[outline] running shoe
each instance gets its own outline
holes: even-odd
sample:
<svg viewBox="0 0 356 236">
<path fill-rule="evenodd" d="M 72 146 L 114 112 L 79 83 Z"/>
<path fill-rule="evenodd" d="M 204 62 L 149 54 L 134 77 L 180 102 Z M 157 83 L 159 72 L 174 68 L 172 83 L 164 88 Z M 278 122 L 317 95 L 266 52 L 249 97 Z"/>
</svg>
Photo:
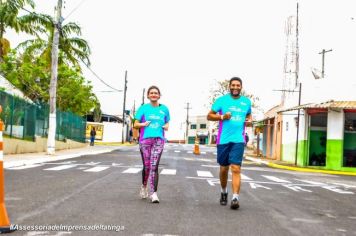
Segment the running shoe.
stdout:
<svg viewBox="0 0 356 236">
<path fill-rule="evenodd" d="M 228 193 L 221 193 L 220 204 L 223 205 L 227 205 L 227 203 Z"/>
<path fill-rule="evenodd" d="M 148 197 L 148 193 L 147 186 L 143 186 L 142 184 L 140 191 L 140 196 L 142 199 L 146 199 Z"/>
<path fill-rule="evenodd" d="M 154 192 L 151 196 L 151 202 L 154 203 L 159 203 L 159 199 L 156 192 Z"/>
<path fill-rule="evenodd" d="M 239 200 L 237 198 L 233 198 L 231 201 L 231 205 L 230 208 L 234 210 L 238 209 L 239 207 Z"/>
</svg>

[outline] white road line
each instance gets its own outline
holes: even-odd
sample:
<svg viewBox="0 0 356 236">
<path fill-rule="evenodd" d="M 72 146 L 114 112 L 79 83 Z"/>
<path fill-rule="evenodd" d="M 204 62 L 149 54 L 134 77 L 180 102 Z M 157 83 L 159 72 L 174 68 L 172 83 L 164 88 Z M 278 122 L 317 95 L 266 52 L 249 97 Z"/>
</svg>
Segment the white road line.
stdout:
<svg viewBox="0 0 356 236">
<path fill-rule="evenodd" d="M 160 175 L 176 175 L 176 169 L 163 169 L 160 173 Z"/>
<path fill-rule="evenodd" d="M 280 183 L 291 183 L 290 181 L 284 180 L 274 176 L 262 175 L 263 177 L 272 181 Z"/>
<path fill-rule="evenodd" d="M 44 170 L 57 171 L 67 169 L 68 169 L 78 166 L 76 165 L 63 165 L 59 166 L 51 168 L 44 169 Z"/>
<path fill-rule="evenodd" d="M 243 174 L 239 174 L 241 175 L 241 179 L 244 180 L 253 180 L 251 178 Z"/>
<path fill-rule="evenodd" d="M 249 183 L 251 188 L 253 189 L 262 188 L 266 189 L 271 190 L 271 188 L 264 186 L 261 185 L 256 183 Z"/>
<path fill-rule="evenodd" d="M 121 173 L 137 173 L 141 171 L 143 169 L 141 168 L 129 168 L 124 171 Z"/>
<path fill-rule="evenodd" d="M 197 175 L 200 177 L 213 177 L 212 173 L 209 171 L 197 171 Z"/>
<path fill-rule="evenodd" d="M 209 167 L 214 168 L 218 168 L 221 166 L 215 165 L 200 165 L 203 167 Z"/>
<path fill-rule="evenodd" d="M 192 151 L 187 151 L 188 154 L 192 154 L 194 152 Z"/>
<path fill-rule="evenodd" d="M 327 184 L 319 182 L 318 182 L 306 180 L 296 179 L 297 180 L 301 182 L 302 182 L 315 185 L 322 186 Z"/>
<path fill-rule="evenodd" d="M 180 153 L 182 151 L 178 150 L 173 151 L 176 153 Z"/>
<path fill-rule="evenodd" d="M 322 188 L 335 192 L 342 194 L 355 194 L 352 192 L 343 190 L 335 188 L 334 186 L 321 186 Z"/>
<path fill-rule="evenodd" d="M 84 172 L 99 172 L 109 168 L 110 167 L 102 166 L 96 166 L 98 167 L 94 167 L 89 169 L 84 170 Z"/>
<path fill-rule="evenodd" d="M 27 165 L 15 167 L 9 167 L 4 169 L 7 169 L 12 170 L 16 170 L 27 169 L 36 167 L 44 165 L 42 164 L 29 164 L 31 165 Z"/>
<path fill-rule="evenodd" d="M 206 152 L 199 152 L 202 154 L 206 154 Z"/>
<path fill-rule="evenodd" d="M 285 185 L 281 185 L 292 190 L 296 192 L 302 191 L 307 192 L 312 192 L 312 191 L 307 189 L 303 189 L 303 188 L 299 186 Z"/>
</svg>

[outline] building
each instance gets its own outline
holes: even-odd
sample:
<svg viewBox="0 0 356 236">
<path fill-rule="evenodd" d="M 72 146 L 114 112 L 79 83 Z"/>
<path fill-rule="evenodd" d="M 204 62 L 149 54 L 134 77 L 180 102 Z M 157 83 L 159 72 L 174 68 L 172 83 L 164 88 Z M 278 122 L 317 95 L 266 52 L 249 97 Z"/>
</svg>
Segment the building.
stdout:
<svg viewBox="0 0 356 236">
<path fill-rule="evenodd" d="M 193 116 L 189 117 L 189 122 L 187 139 L 187 143 L 190 144 L 194 144 L 196 136 L 199 140 L 200 145 L 201 144 L 209 144 L 209 134 L 210 134 L 209 130 L 210 126 L 209 127 L 210 122 L 207 120 L 207 116 L 205 115 L 200 115 L 198 116 Z"/>
</svg>

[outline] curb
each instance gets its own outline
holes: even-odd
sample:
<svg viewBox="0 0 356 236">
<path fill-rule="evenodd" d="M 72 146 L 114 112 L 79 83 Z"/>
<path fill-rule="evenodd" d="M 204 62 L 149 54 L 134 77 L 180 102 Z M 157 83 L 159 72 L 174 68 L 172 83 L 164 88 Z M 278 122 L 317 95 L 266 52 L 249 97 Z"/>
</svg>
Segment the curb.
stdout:
<svg viewBox="0 0 356 236">
<path fill-rule="evenodd" d="M 322 170 L 307 168 L 299 167 L 295 167 L 277 164 L 273 163 L 273 162 L 261 160 L 256 158 L 250 157 L 247 156 L 246 159 L 257 163 L 261 163 L 266 165 L 272 168 L 282 169 L 294 171 L 305 172 L 316 173 L 320 173 L 336 175 L 356 176 L 356 173 L 352 172 L 339 171 L 327 170 Z"/>
<path fill-rule="evenodd" d="M 86 155 L 93 155 L 106 153 L 111 152 L 117 149 L 118 148 L 114 148 L 112 149 L 102 150 L 92 151 L 88 151 L 80 153 L 71 154 L 67 154 L 58 156 L 52 156 L 48 155 L 45 157 L 30 160 L 10 161 L 4 163 L 4 168 L 18 167 L 22 166 L 35 164 L 47 162 L 62 160 L 74 158 Z"/>
</svg>

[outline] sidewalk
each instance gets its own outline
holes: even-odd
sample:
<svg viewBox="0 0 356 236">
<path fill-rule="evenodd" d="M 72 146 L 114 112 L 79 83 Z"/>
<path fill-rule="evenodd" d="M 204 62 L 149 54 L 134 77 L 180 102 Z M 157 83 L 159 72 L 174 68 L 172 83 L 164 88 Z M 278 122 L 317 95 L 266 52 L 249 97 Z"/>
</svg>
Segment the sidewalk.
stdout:
<svg viewBox="0 0 356 236">
<path fill-rule="evenodd" d="M 264 157 L 256 157 L 258 156 L 252 152 L 254 151 L 250 149 L 246 149 L 245 154 L 246 152 L 246 159 L 251 161 L 265 165 L 274 168 L 303 172 L 320 173 L 328 174 L 341 175 L 356 176 L 356 172 L 339 171 L 329 170 L 319 169 L 311 167 L 299 167 L 294 165 L 294 163 L 290 163 L 271 159 L 268 159 Z"/>
<path fill-rule="evenodd" d="M 4 168 L 15 167 L 34 164 L 38 163 L 49 162 L 67 159 L 73 158 L 85 155 L 92 155 L 106 153 L 119 149 L 124 146 L 132 146 L 129 144 L 114 144 L 116 145 L 103 144 L 92 146 L 87 146 L 82 148 L 70 149 L 60 150 L 56 151 L 54 155 L 49 155 L 45 152 L 36 153 L 14 154 L 4 155 Z"/>
</svg>

